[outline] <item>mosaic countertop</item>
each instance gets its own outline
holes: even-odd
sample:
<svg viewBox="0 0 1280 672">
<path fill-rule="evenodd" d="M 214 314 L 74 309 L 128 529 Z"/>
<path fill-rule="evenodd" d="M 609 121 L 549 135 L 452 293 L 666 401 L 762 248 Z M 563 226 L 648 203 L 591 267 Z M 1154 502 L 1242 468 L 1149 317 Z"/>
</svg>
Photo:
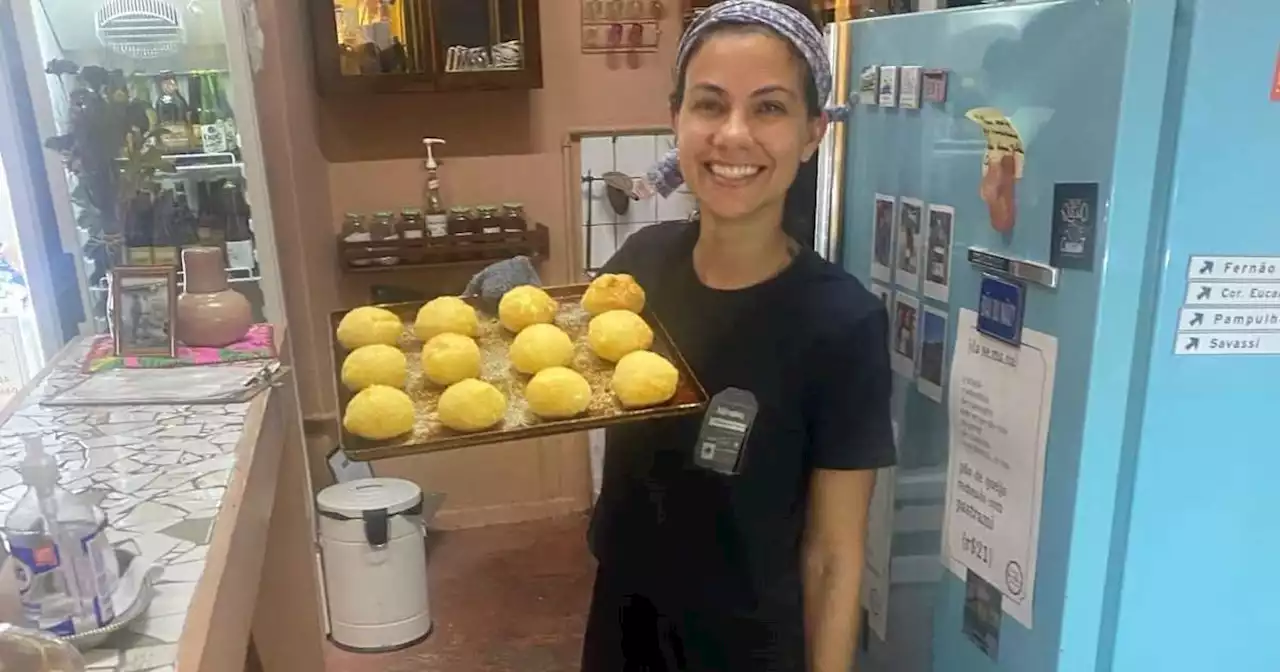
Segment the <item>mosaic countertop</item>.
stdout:
<svg viewBox="0 0 1280 672">
<path fill-rule="evenodd" d="M 90 670 L 97 672 L 172 672 L 177 658 L 177 645 L 197 583 L 203 572 L 213 527 L 235 466 L 236 452 L 251 402 L 222 405 L 123 406 L 100 407 L 44 407 L 40 400 L 81 380 L 78 366 L 85 352 L 86 344 L 68 349 L 46 378 L 24 400 L 17 401 L 12 415 L 0 425 L 0 516 L 7 514 L 25 491 L 18 469 L 23 453 L 20 436 L 42 434 L 46 450 L 57 454 L 63 487 L 73 492 L 84 492 L 101 506 L 108 516 L 108 539 L 115 545 L 128 545 L 147 561 L 163 568 L 155 596 L 146 614 L 98 649 L 84 654 Z"/>
</svg>

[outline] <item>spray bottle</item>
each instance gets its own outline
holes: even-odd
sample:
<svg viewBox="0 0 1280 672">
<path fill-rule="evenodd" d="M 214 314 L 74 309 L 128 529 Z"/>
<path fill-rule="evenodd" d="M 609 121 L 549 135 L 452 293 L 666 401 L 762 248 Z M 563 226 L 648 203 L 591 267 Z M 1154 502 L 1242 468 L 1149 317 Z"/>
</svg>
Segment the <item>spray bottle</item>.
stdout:
<svg viewBox="0 0 1280 672">
<path fill-rule="evenodd" d="M 446 143 L 444 139 L 424 137 L 422 141 L 428 155 L 424 165 L 427 176 L 424 192 L 424 210 L 428 237 L 440 238 L 448 235 L 448 214 L 440 194 L 440 185 L 438 171 L 438 165 L 434 159 L 433 146 Z"/>
</svg>

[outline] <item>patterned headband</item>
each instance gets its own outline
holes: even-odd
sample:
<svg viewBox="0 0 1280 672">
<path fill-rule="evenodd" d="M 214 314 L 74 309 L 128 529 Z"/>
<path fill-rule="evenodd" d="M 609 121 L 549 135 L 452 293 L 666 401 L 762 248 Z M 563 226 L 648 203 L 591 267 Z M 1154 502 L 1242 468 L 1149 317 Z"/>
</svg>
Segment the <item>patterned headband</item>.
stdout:
<svg viewBox="0 0 1280 672">
<path fill-rule="evenodd" d="M 757 25 L 769 28 L 792 44 L 805 60 L 813 77 L 819 100 L 826 101 L 831 96 L 833 82 L 832 71 L 823 36 L 808 17 L 794 8 L 769 0 L 725 0 L 705 10 L 695 18 L 683 36 L 679 45 L 676 68 L 679 73 L 686 65 L 694 48 L 706 34 L 727 24 Z M 678 163 L 678 149 L 672 149 L 645 176 L 656 193 L 666 197 L 684 182 Z M 830 121 L 839 122 L 847 118 L 849 110 L 847 104 L 824 109 Z"/>
</svg>

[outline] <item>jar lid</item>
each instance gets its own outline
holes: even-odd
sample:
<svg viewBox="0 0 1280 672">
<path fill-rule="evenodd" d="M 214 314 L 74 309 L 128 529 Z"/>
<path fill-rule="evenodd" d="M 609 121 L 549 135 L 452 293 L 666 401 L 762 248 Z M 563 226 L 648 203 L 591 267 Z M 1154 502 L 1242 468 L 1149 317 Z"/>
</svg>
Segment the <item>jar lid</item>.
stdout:
<svg viewBox="0 0 1280 672">
<path fill-rule="evenodd" d="M 417 216 L 421 215 L 422 211 L 417 208 L 406 208 L 402 210 L 402 214 L 406 216 Z"/>
<path fill-rule="evenodd" d="M 470 208 L 463 206 L 454 206 L 449 209 L 451 214 L 458 215 L 470 215 Z"/>
<path fill-rule="evenodd" d="M 501 205 L 505 208 L 512 210 L 519 209 L 523 209 L 523 203 L 519 202 L 506 202 Z"/>
<path fill-rule="evenodd" d="M 384 218 L 388 218 L 392 216 L 392 213 L 389 211 L 379 211 L 375 213 L 375 217 Z"/>
<path fill-rule="evenodd" d="M 344 216 L 348 219 L 359 219 L 363 216 L 359 213 L 351 212 L 347 212 Z"/>
<path fill-rule="evenodd" d="M 484 214 L 492 214 L 496 213 L 499 209 L 495 206 L 489 205 L 484 205 L 480 206 L 476 206 L 475 210 L 479 213 Z"/>
<path fill-rule="evenodd" d="M 321 512 L 359 519 L 367 512 L 386 510 L 387 515 L 394 515 L 412 508 L 422 502 L 422 491 L 416 484 L 403 479 L 379 477 L 358 479 L 325 487 L 317 496 L 317 507 Z"/>
</svg>

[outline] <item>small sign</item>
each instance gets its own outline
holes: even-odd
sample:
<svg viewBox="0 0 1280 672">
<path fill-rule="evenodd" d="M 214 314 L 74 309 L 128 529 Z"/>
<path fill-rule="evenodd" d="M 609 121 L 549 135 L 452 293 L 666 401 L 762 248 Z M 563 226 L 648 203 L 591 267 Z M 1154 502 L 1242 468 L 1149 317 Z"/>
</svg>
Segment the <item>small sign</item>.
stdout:
<svg viewBox="0 0 1280 672">
<path fill-rule="evenodd" d="M 984 269 L 1011 276 L 1017 279 L 1042 285 L 1051 289 L 1056 289 L 1059 281 L 1060 269 L 1037 262 L 1013 258 L 996 252 L 974 247 L 970 247 L 967 252 L 967 258 L 969 263 Z"/>
<path fill-rule="evenodd" d="M 879 66 L 875 65 L 868 65 L 861 70 L 859 79 L 858 102 L 863 105 L 876 105 L 878 97 L 879 73 Z"/>
<path fill-rule="evenodd" d="M 1200 255 L 1191 257 L 1188 268 L 1188 278 L 1194 280 L 1280 281 L 1280 257 L 1270 256 L 1209 256 Z"/>
<path fill-rule="evenodd" d="M 1280 332 L 1194 332 L 1177 334 L 1174 354 L 1181 355 L 1280 355 Z"/>
<path fill-rule="evenodd" d="M 1189 306 L 1202 305 L 1233 305 L 1280 306 L 1280 283 L 1252 282 L 1193 282 L 1188 283 L 1187 295 L 1184 303 Z"/>
<path fill-rule="evenodd" d="M 744 452 L 759 406 L 755 396 L 749 391 L 733 388 L 725 388 L 710 399 L 694 454 L 694 462 L 700 467 L 726 475 L 736 475 L 741 472 Z"/>
<path fill-rule="evenodd" d="M 898 66 L 881 66 L 879 70 L 878 99 L 878 103 L 880 107 L 896 107 L 898 102 Z"/>
<path fill-rule="evenodd" d="M 1193 308 L 1182 308 L 1179 318 L 1178 330 L 1183 332 L 1194 331 L 1239 331 L 1280 330 L 1280 308 Z"/>
<path fill-rule="evenodd" d="M 1052 248 L 1050 254 L 1050 263 L 1056 267 L 1090 272 L 1094 269 L 1095 245 L 1097 226 L 1099 185 L 1095 183 L 1061 183 L 1054 186 L 1052 237 Z"/>
<path fill-rule="evenodd" d="M 947 100 L 948 71 L 941 69 L 927 69 L 922 71 L 922 97 L 925 102 L 936 103 L 943 103 Z"/>
<path fill-rule="evenodd" d="M 1021 342 L 1025 304 L 1025 286 L 1018 282 L 985 273 L 981 280 L 976 328 L 981 333 L 1014 346 L 1020 346 Z"/>
<path fill-rule="evenodd" d="M 921 105 L 922 69 L 918 66 L 903 66 L 900 71 L 899 94 L 899 107 L 906 109 L 918 109 Z"/>
</svg>

